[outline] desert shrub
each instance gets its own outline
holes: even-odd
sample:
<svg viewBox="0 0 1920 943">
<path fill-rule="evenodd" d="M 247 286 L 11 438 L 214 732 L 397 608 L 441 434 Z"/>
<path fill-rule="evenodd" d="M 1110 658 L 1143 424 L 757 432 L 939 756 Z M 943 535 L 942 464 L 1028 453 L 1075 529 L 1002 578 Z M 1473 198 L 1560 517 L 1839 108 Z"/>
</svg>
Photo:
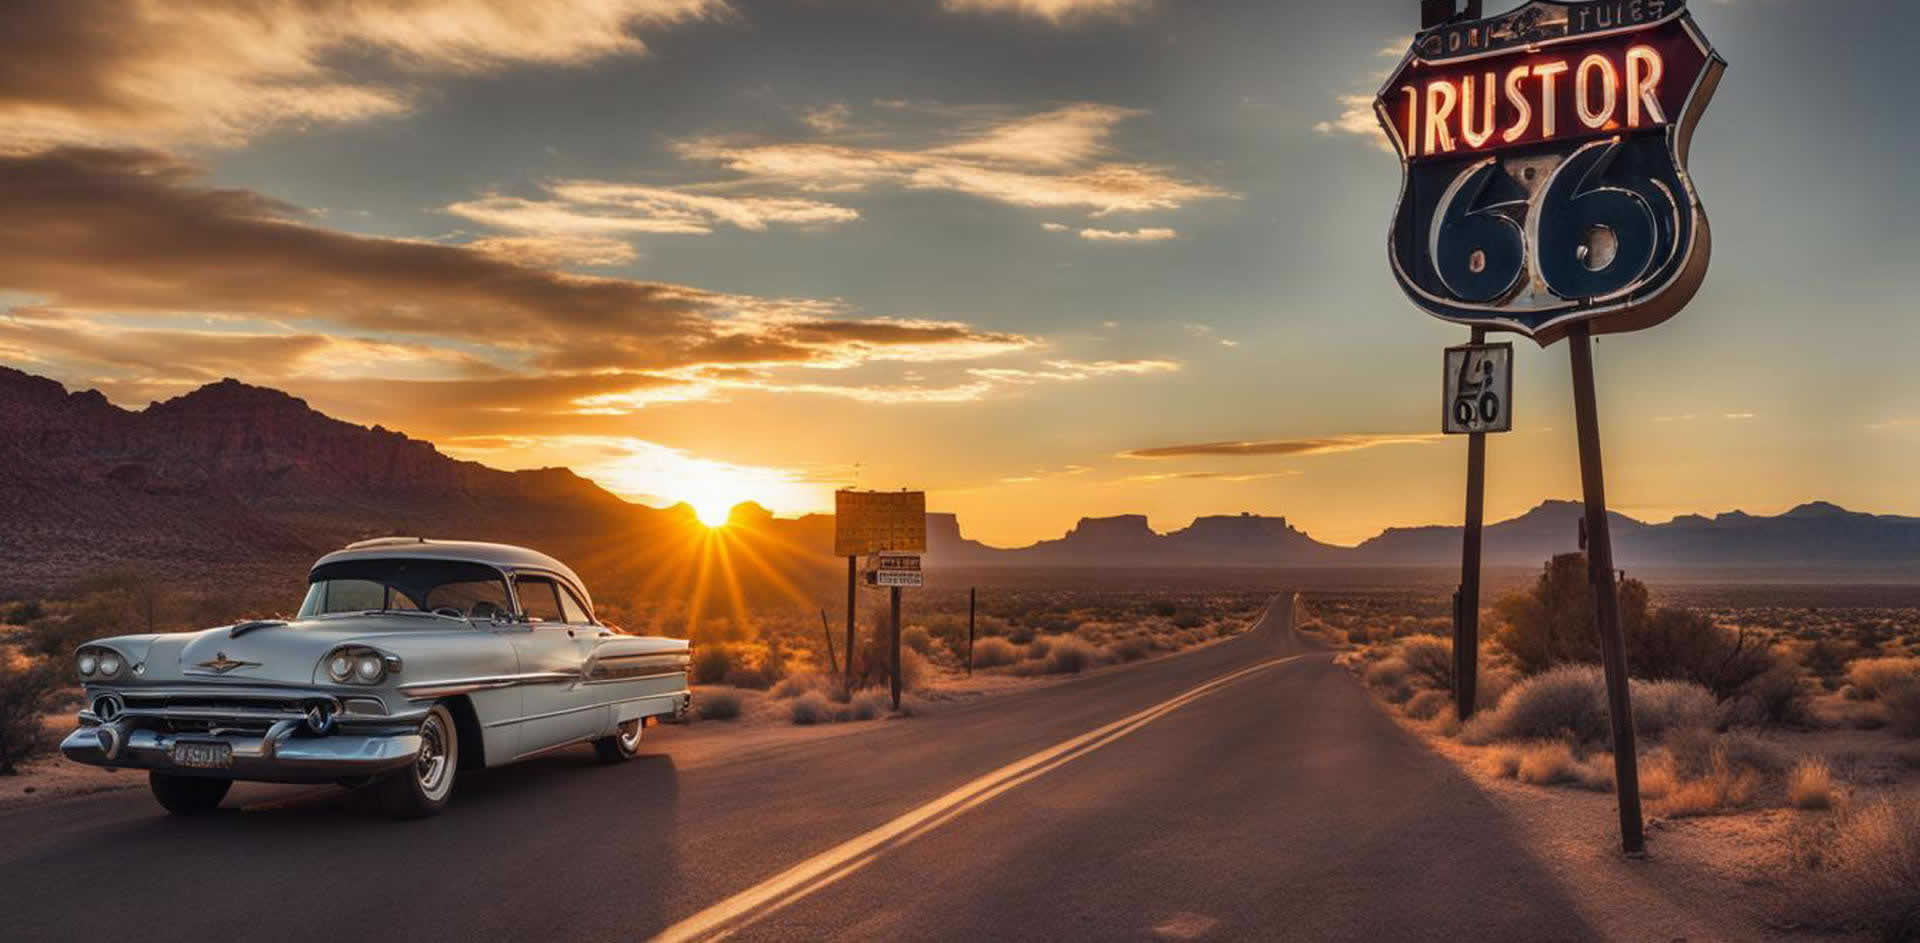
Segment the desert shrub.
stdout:
<svg viewBox="0 0 1920 943">
<path fill-rule="evenodd" d="M 990 668 L 1014 664 L 1021 659 L 1022 653 L 1018 647 L 1004 639 L 995 637 L 989 637 L 976 640 L 973 655 L 973 665 L 977 668 Z"/>
<path fill-rule="evenodd" d="M 699 717 L 704 720 L 733 720 L 740 716 L 742 709 L 741 699 L 735 694 L 724 692 L 700 692 L 696 697 L 696 705 Z"/>
<path fill-rule="evenodd" d="M 1920 807 L 1910 802 L 1882 801 L 1841 815 L 1802 831 L 1793 857 L 1803 879 L 1795 882 L 1794 921 L 1822 929 L 1870 929 L 1886 941 L 1920 940 Z"/>
<path fill-rule="evenodd" d="M 1728 723 L 1743 725 L 1782 724 L 1805 725 L 1811 722 L 1807 689 L 1802 668 L 1790 658 L 1779 656 L 1768 670 L 1746 682 L 1733 696 L 1728 706 L 1727 719 Z"/>
<path fill-rule="evenodd" d="M 1510 653 L 1524 674 L 1535 674 L 1563 664 L 1599 661 L 1598 639 L 1594 627 L 1594 605 L 1586 555 L 1577 553 L 1554 556 L 1530 590 L 1505 596 L 1494 605 L 1502 621 L 1494 637 Z M 1619 584 L 1620 610 L 1624 631 L 1631 637 L 1646 619 L 1647 593 L 1643 583 L 1626 579 Z"/>
<path fill-rule="evenodd" d="M 1132 634 L 1117 640 L 1109 649 L 1115 658 L 1122 662 L 1132 662 L 1147 658 L 1153 652 L 1153 645 L 1148 637 L 1138 634 Z"/>
<path fill-rule="evenodd" d="M 1042 635 L 1034 638 L 1026 645 L 1026 657 L 1030 660 L 1044 660 L 1050 653 L 1052 648 L 1056 641 L 1055 637 Z"/>
<path fill-rule="evenodd" d="M 794 672 L 773 686 L 771 693 L 773 697 L 780 699 L 794 698 L 810 692 L 818 692 L 832 700 L 846 701 L 846 693 L 839 679 L 815 672 Z"/>
<path fill-rule="evenodd" d="M 46 614 L 43 604 L 37 600 L 21 600 L 8 603 L 0 608 L 0 623 L 16 625 L 24 625 L 43 618 Z"/>
<path fill-rule="evenodd" d="M 866 721 L 885 716 L 891 709 L 891 699 L 890 694 L 876 690 L 864 691 L 852 699 L 848 709 L 851 719 L 855 721 Z"/>
<path fill-rule="evenodd" d="M 819 692 L 809 692 L 794 699 L 790 707 L 790 720 L 797 725 L 810 725 L 845 721 L 850 715 L 850 709 L 844 706 L 834 704 Z"/>
<path fill-rule="evenodd" d="M 1428 720 L 1452 709 L 1453 703 L 1452 697 L 1447 692 L 1436 690 L 1429 690 L 1418 693 L 1409 700 L 1402 709 L 1406 715 L 1417 720 Z"/>
<path fill-rule="evenodd" d="M 1075 674 L 1111 661 L 1105 650 L 1073 635 L 1036 638 L 1034 645 L 1029 647 L 1028 660 L 1018 669 L 1024 674 Z M 1044 654 L 1036 656 L 1033 651 L 1039 648 Z"/>
<path fill-rule="evenodd" d="M 1406 663 L 1397 657 L 1386 657 L 1374 662 L 1365 669 L 1364 678 L 1367 684 L 1378 690 L 1383 698 L 1394 704 L 1404 703 L 1414 696 L 1415 692 L 1411 682 L 1411 674 Z"/>
<path fill-rule="evenodd" d="M 1891 689 L 1881 697 L 1889 727 L 1897 733 L 1906 737 L 1920 737 L 1920 684 L 1910 684 Z"/>
<path fill-rule="evenodd" d="M 1699 684 L 1683 681 L 1634 681 L 1630 686 L 1635 731 L 1642 736 L 1658 739 L 1672 730 L 1708 728 L 1713 725 L 1719 713 L 1719 706 L 1711 693 Z"/>
<path fill-rule="evenodd" d="M 1817 757 L 1805 757 L 1789 771 L 1787 779 L 1787 797 L 1790 804 L 1797 808 L 1809 810 L 1828 809 L 1832 804 L 1831 770 L 1825 760 Z"/>
<path fill-rule="evenodd" d="M 903 691 L 919 691 L 925 689 L 934 676 L 934 669 L 930 660 L 924 655 L 914 650 L 903 647 L 901 654 L 901 683 Z"/>
<path fill-rule="evenodd" d="M 926 628 L 917 625 L 908 627 L 902 631 L 902 644 L 904 648 L 909 649 L 923 656 L 932 657 L 938 642 Z"/>
<path fill-rule="evenodd" d="M 1171 618 L 1180 610 L 1177 603 L 1171 600 L 1161 599 L 1155 599 L 1148 604 L 1149 611 L 1154 615 L 1164 618 Z"/>
<path fill-rule="evenodd" d="M 1208 624 L 1209 620 L 1206 615 L 1195 611 L 1187 610 L 1175 614 L 1172 618 L 1172 624 L 1176 627 L 1182 629 L 1196 629 Z"/>
<path fill-rule="evenodd" d="M 1432 690 L 1451 691 L 1455 681 L 1453 645 L 1450 640 L 1430 635 L 1415 635 L 1400 640 L 1396 646 L 1396 655 L 1405 665 L 1413 681 L 1418 685 Z"/>
<path fill-rule="evenodd" d="M 717 645 L 698 646 L 692 658 L 692 681 L 696 684 L 721 684 L 734 666 L 731 651 L 725 647 Z"/>
<path fill-rule="evenodd" d="M 64 677 L 56 665 L 48 660 L 31 660 L 20 654 L 0 648 L 0 774 L 14 774 L 17 764 L 47 746 L 40 716 L 50 707 L 50 700 Z"/>
<path fill-rule="evenodd" d="M 890 686 L 892 680 L 890 639 L 885 631 L 870 632 L 857 650 L 853 665 L 856 687 Z M 901 681 L 904 690 L 920 690 L 933 679 L 933 667 L 927 657 L 907 646 L 903 634 L 901 650 Z"/>
<path fill-rule="evenodd" d="M 1609 723 L 1602 676 L 1599 668 L 1575 665 L 1557 668 L 1524 680 L 1508 691 L 1495 707 L 1478 712 L 1464 728 L 1460 739 L 1471 745 L 1483 745 L 1501 740 L 1540 740 L 1570 737 L 1577 742 L 1600 742 L 1609 736 Z"/>
<path fill-rule="evenodd" d="M 1887 657 L 1857 660 L 1848 668 L 1847 677 L 1850 684 L 1866 698 L 1879 698 L 1892 689 L 1920 684 L 1920 658 L 1908 657 Z"/>
<path fill-rule="evenodd" d="M 1578 780 L 1576 771 L 1578 764 L 1570 745 L 1563 741 L 1547 741 L 1532 745 L 1522 752 L 1516 765 L 1515 776 L 1519 781 L 1534 785 L 1551 785 Z"/>
</svg>

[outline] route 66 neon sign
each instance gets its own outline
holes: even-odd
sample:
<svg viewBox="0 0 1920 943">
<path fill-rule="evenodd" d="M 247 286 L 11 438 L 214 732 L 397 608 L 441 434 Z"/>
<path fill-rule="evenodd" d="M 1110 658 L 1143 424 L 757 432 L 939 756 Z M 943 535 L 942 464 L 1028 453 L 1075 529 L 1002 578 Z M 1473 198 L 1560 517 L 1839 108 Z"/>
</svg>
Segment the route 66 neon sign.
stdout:
<svg viewBox="0 0 1920 943">
<path fill-rule="evenodd" d="M 1422 31 L 1375 101 L 1376 113 L 1403 161 L 1403 186 L 1389 241 L 1389 258 L 1402 289 L 1419 307 L 1444 320 L 1523 334 L 1546 346 L 1584 320 L 1595 334 L 1638 330 L 1661 323 L 1685 307 L 1704 279 L 1711 252 L 1710 227 L 1687 168 L 1692 133 L 1726 68 L 1680 0 L 1535 0 L 1507 14 Z"/>
</svg>

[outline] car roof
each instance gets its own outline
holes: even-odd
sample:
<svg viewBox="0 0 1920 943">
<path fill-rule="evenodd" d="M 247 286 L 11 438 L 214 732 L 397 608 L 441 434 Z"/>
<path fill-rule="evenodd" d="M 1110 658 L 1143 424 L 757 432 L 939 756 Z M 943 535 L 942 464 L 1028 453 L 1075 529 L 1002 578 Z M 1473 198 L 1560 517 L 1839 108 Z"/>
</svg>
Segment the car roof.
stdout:
<svg viewBox="0 0 1920 943">
<path fill-rule="evenodd" d="M 527 548 L 500 543 L 431 539 L 423 537 L 385 537 L 356 542 L 322 557 L 313 564 L 313 569 L 329 564 L 345 561 L 379 559 L 423 559 L 461 561 L 483 564 L 511 573 L 517 571 L 542 571 L 562 576 L 591 610 L 593 603 L 584 583 L 569 567 L 552 556 Z"/>
</svg>

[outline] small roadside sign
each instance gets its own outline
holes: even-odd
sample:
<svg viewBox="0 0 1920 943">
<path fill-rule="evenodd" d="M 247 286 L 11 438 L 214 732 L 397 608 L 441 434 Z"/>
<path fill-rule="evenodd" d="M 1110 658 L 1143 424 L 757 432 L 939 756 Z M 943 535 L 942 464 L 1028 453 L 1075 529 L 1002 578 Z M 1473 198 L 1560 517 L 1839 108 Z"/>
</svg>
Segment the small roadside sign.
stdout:
<svg viewBox="0 0 1920 943">
<path fill-rule="evenodd" d="M 893 553 L 883 553 L 872 556 L 873 565 L 869 575 L 870 583 L 874 586 L 919 588 L 924 586 L 924 576 L 921 566 L 921 557 L 917 554 Z"/>
<path fill-rule="evenodd" d="M 1512 431 L 1513 346 L 1509 344 L 1455 346 L 1446 350 L 1443 399 L 1443 430 L 1448 435 L 1502 433 Z"/>
<path fill-rule="evenodd" d="M 924 587 L 924 574 L 918 571 L 875 570 L 871 572 L 872 586 L 887 587 L 920 588 Z"/>
</svg>

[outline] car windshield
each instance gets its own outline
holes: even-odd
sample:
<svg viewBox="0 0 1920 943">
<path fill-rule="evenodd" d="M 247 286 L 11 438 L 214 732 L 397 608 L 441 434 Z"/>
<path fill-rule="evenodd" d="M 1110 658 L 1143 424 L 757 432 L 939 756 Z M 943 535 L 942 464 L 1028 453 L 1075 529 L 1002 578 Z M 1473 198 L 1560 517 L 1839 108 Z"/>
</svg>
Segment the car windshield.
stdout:
<svg viewBox="0 0 1920 943">
<path fill-rule="evenodd" d="M 482 564 L 458 561 L 396 558 L 340 561 L 315 568 L 310 577 L 310 586 L 299 613 L 301 618 L 334 613 L 378 611 L 431 613 L 473 619 L 487 619 L 512 613 L 505 581 L 500 571 Z"/>
</svg>

